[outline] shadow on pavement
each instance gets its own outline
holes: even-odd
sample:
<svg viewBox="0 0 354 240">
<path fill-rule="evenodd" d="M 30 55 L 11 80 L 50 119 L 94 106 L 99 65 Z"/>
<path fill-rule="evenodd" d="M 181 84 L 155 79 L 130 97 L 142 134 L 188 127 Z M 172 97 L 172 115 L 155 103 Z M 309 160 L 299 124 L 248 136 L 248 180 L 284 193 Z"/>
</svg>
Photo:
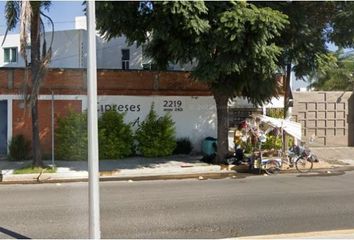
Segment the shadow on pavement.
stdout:
<svg viewBox="0 0 354 240">
<path fill-rule="evenodd" d="M 0 228 L 0 233 L 3 233 L 8 236 L 11 237 L 18 239 L 32 239 L 28 237 L 12 231 L 8 229 L 1 227 Z"/>
</svg>

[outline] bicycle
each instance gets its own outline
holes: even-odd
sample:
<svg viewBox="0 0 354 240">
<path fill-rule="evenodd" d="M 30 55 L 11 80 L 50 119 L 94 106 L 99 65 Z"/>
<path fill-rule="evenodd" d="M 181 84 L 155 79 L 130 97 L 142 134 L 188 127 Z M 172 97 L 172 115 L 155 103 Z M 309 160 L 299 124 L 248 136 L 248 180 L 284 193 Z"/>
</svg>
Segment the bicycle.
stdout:
<svg viewBox="0 0 354 240">
<path fill-rule="evenodd" d="M 254 169 L 259 169 L 260 174 L 263 169 L 268 175 L 274 175 L 280 173 L 281 167 L 281 161 L 278 159 L 263 157 L 262 145 L 265 141 L 265 137 L 261 137 L 259 142 L 258 151 L 254 151 L 252 155 L 250 163 L 250 167 Z"/>
<path fill-rule="evenodd" d="M 243 150 L 239 149 L 238 149 L 234 155 L 226 159 L 226 160 L 229 164 L 242 165 L 240 164 L 248 165 L 250 171 L 253 169 L 259 169 L 259 173 L 263 170 L 269 175 L 277 174 L 280 172 L 281 164 L 279 160 L 274 159 L 264 158 L 263 155 L 261 148 L 257 151 L 253 151 L 252 155 L 248 157 L 244 155 Z"/>
<path fill-rule="evenodd" d="M 249 170 L 255 169 L 259 169 L 259 174 L 263 170 L 269 175 L 278 174 L 285 165 L 288 165 L 288 168 L 292 168 L 295 166 L 298 172 L 302 173 L 306 173 L 312 170 L 314 161 L 317 157 L 314 155 L 307 149 L 298 146 L 294 146 L 288 150 L 286 154 L 280 151 L 278 153 L 278 158 L 270 157 L 263 158 L 262 145 L 266 140 L 266 136 L 263 132 L 258 138 L 258 150 L 254 151 L 251 157 L 245 157 L 242 149 L 237 149 L 234 155 L 227 159 L 227 163 L 232 163 L 237 165 L 244 164 L 249 164 Z"/>
<path fill-rule="evenodd" d="M 263 157 L 263 155 L 262 151 L 260 151 L 258 152 L 260 153 L 252 155 L 254 156 L 252 167 L 255 169 L 258 168 L 260 172 L 263 170 L 269 175 L 275 175 L 279 173 L 280 173 L 281 167 L 281 161 L 278 159 L 271 158 L 267 158 Z"/>
<path fill-rule="evenodd" d="M 287 165 L 289 170 L 289 168 L 294 168 L 295 165 L 296 170 L 301 173 L 306 173 L 311 171 L 313 167 L 313 162 L 314 156 L 309 150 L 299 146 L 292 146 L 287 152 L 285 155 L 282 151 L 277 152 L 279 157 L 280 155 L 281 163 L 281 168 L 284 168 L 285 165 Z"/>
</svg>

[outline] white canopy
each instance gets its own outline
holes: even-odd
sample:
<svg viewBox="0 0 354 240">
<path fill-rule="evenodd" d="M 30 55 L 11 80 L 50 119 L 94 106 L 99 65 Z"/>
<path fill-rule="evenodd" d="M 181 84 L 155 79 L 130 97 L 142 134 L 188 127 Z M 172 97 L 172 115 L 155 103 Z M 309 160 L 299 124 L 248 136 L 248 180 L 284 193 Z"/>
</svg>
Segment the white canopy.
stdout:
<svg viewBox="0 0 354 240">
<path fill-rule="evenodd" d="M 301 130 L 301 124 L 296 122 L 284 119 L 282 119 L 274 118 L 262 115 L 256 115 L 261 121 L 273 127 L 282 128 L 285 132 L 299 140 L 301 140 L 302 135 Z"/>
</svg>

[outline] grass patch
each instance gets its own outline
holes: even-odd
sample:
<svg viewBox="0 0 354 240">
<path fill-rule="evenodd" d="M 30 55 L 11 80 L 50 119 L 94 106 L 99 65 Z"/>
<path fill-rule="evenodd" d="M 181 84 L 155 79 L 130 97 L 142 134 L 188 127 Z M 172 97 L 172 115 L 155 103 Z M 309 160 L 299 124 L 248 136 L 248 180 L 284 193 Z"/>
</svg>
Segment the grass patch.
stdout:
<svg viewBox="0 0 354 240">
<path fill-rule="evenodd" d="M 47 167 L 43 168 L 39 167 L 32 167 L 31 165 L 29 166 L 25 166 L 21 168 L 14 170 L 14 174 L 31 174 L 38 173 L 38 174 L 42 172 L 43 170 L 43 173 L 54 173 L 56 172 L 56 168 Z"/>
</svg>

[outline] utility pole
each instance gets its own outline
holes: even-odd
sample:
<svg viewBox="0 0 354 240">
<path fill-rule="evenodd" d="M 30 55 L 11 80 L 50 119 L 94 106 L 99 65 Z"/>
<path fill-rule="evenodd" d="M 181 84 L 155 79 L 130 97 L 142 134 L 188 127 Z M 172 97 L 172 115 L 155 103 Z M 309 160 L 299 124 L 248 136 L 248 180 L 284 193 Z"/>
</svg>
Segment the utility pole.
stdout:
<svg viewBox="0 0 354 240">
<path fill-rule="evenodd" d="M 96 56 L 96 36 L 95 32 L 96 28 L 95 19 L 95 1 L 86 1 L 88 10 L 87 13 L 88 45 L 87 78 L 88 100 L 88 159 L 89 181 L 89 233 L 90 239 L 100 239 L 101 236 L 100 231 L 100 215 L 99 192 L 99 179 L 98 144 L 97 102 L 97 79 Z"/>
<path fill-rule="evenodd" d="M 291 62 L 290 60 L 285 69 L 287 71 L 286 72 L 284 84 L 284 113 L 283 118 L 286 119 L 290 117 L 292 108 L 291 107 L 289 103 L 290 103 L 290 98 L 292 98 L 291 93 L 291 75 L 292 67 Z M 283 153 L 285 153 L 288 147 L 288 140 L 285 131 L 282 131 L 282 149 Z"/>
<path fill-rule="evenodd" d="M 56 167 L 55 166 L 55 150 L 54 152 L 55 148 L 55 139 L 54 134 L 55 136 L 54 127 L 55 127 L 54 124 L 55 124 L 54 117 L 55 117 L 54 112 L 55 114 L 54 105 L 54 93 L 52 90 L 51 94 L 52 92 L 51 109 L 51 128 L 52 140 L 51 138 L 52 144 L 52 168 Z"/>
</svg>

